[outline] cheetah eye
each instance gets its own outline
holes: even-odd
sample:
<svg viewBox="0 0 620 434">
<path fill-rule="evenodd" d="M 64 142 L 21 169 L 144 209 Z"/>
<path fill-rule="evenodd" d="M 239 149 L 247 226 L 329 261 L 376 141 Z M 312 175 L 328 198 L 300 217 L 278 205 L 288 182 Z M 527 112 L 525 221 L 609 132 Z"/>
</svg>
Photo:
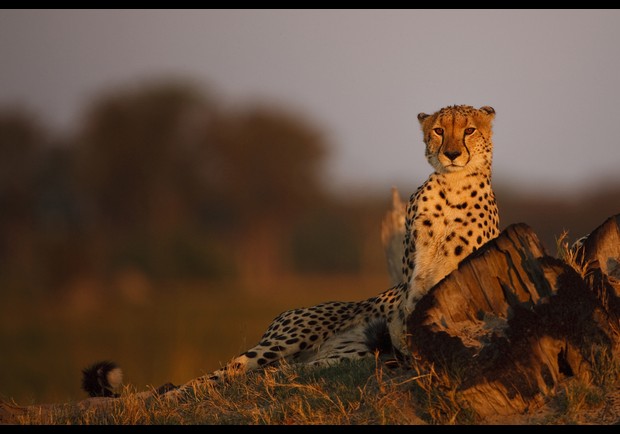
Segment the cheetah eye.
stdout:
<svg viewBox="0 0 620 434">
<path fill-rule="evenodd" d="M 464 129 L 465 135 L 470 135 L 474 133 L 475 129 L 476 128 L 471 127 Z"/>
<path fill-rule="evenodd" d="M 435 128 L 434 131 L 436 134 L 442 136 L 444 132 L 444 129 L 442 128 Z"/>
</svg>

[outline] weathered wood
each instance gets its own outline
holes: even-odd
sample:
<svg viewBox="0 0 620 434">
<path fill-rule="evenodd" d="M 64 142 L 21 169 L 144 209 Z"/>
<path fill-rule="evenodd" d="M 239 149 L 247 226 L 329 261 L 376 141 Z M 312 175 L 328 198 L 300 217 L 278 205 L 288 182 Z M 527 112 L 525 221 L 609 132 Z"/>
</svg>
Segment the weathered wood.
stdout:
<svg viewBox="0 0 620 434">
<path fill-rule="evenodd" d="M 599 271 L 599 280 L 584 278 L 566 263 L 547 254 L 533 231 L 526 224 L 516 224 L 508 227 L 496 238 L 462 262 L 457 270 L 440 282 L 422 299 L 408 319 L 408 345 L 415 358 L 423 365 L 432 365 L 454 378 L 459 377 L 459 389 L 474 411 L 484 417 L 523 413 L 535 407 L 551 394 L 562 379 L 573 375 L 588 380 L 593 374 L 594 356 L 607 352 L 616 352 L 618 347 L 618 312 L 612 304 L 600 297 L 602 292 L 593 289 L 592 282 L 610 282 L 611 278 Z M 605 242 L 605 250 L 593 240 L 603 238 L 616 245 L 618 232 L 606 227 L 596 237 L 583 245 L 588 257 L 620 258 L 617 251 Z M 594 277 L 596 270 L 592 269 L 590 275 Z"/>
<path fill-rule="evenodd" d="M 387 269 L 392 285 L 400 284 L 403 280 L 402 265 L 402 260 L 404 253 L 405 224 L 406 216 L 406 202 L 402 201 L 398 189 L 393 186 L 391 191 L 392 197 L 392 202 L 391 206 L 386 212 L 381 223 L 381 240 L 387 264 Z"/>
<path fill-rule="evenodd" d="M 600 226 L 590 234 L 582 245 L 577 251 L 575 257 L 575 262 L 584 269 L 585 280 L 588 286 L 602 303 L 610 317 L 610 323 L 616 334 L 616 341 L 620 340 L 620 293 L 620 214 L 608 218 L 601 226 Z"/>
</svg>

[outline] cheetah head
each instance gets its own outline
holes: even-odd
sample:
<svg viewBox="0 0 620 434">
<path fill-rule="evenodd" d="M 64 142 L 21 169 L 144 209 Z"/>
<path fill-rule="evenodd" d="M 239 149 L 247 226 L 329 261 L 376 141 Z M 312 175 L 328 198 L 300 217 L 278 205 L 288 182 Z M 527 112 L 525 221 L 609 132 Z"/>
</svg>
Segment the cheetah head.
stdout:
<svg viewBox="0 0 620 434">
<path fill-rule="evenodd" d="M 481 165 L 491 165 L 492 143 L 491 139 L 492 131 L 492 121 L 495 116 L 495 110 L 489 106 L 484 106 L 478 109 L 465 105 L 455 105 L 443 108 L 433 114 L 419 113 L 418 118 L 421 125 L 426 146 L 426 156 L 429 162 L 438 173 L 447 173 L 468 169 L 472 171 L 478 170 Z"/>
</svg>

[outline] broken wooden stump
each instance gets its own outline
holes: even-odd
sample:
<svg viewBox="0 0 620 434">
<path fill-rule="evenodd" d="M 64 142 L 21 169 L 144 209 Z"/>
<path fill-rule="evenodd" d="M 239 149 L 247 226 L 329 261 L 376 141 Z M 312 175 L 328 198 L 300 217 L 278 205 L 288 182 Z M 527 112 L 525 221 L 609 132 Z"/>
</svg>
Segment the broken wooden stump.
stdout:
<svg viewBox="0 0 620 434">
<path fill-rule="evenodd" d="M 620 286 L 620 214 L 609 218 L 587 238 L 580 248 L 576 249 L 575 262 L 584 269 L 585 280 L 588 286 L 596 295 L 612 318 L 611 324 L 615 326 L 616 338 L 620 333 Z"/>
<path fill-rule="evenodd" d="M 577 271 L 566 262 L 548 255 L 533 231 L 525 223 L 508 226 L 498 237 L 464 260 L 457 269 L 434 287 L 418 304 L 408 319 L 408 344 L 413 356 L 423 365 L 442 370 L 449 376 L 458 376 L 458 389 L 474 411 L 483 417 L 522 414 L 535 408 L 553 393 L 561 379 L 573 376 L 588 380 L 597 375 L 596 369 L 601 357 L 617 357 L 620 340 L 617 265 L 620 258 L 620 215 L 609 219 L 592 233 L 574 256 Z"/>
</svg>

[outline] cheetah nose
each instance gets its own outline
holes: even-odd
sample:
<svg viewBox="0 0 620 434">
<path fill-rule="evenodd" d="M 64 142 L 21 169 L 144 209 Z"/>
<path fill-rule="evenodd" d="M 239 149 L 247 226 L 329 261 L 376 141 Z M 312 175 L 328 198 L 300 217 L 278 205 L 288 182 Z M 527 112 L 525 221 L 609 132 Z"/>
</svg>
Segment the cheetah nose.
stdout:
<svg viewBox="0 0 620 434">
<path fill-rule="evenodd" d="M 444 151 L 444 155 L 450 160 L 453 161 L 458 157 L 461 155 L 461 151 Z"/>
</svg>

